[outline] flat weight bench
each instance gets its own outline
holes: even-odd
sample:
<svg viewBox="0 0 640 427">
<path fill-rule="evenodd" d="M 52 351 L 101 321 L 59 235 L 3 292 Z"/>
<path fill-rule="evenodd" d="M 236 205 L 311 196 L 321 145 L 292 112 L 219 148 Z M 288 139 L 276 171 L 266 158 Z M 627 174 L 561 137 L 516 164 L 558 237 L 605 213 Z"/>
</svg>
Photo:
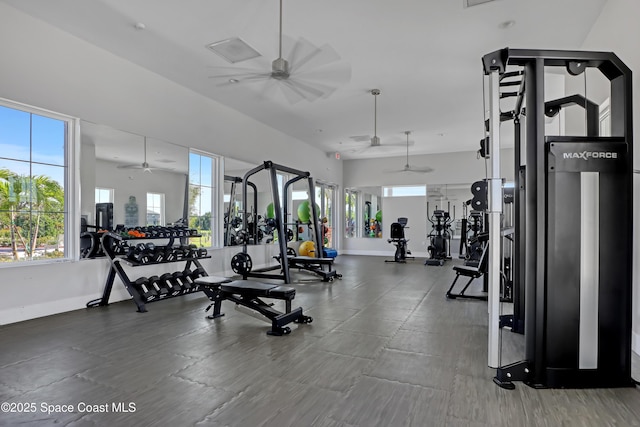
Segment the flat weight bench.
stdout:
<svg viewBox="0 0 640 427">
<path fill-rule="evenodd" d="M 313 319 L 309 316 L 304 315 L 301 307 L 291 310 L 291 302 L 295 297 L 295 288 L 247 280 L 237 280 L 233 281 L 225 277 L 205 276 L 197 279 L 193 282 L 201 286 L 204 292 L 213 303 L 206 308 L 206 312 L 213 306 L 213 313 L 207 318 L 214 319 L 225 315 L 220 312 L 222 300 L 230 300 L 238 305 L 246 307 L 259 313 L 271 321 L 272 327 L 266 334 L 278 336 L 289 334 L 291 330 L 286 325 L 292 322 L 299 323 L 311 323 Z M 276 299 L 285 301 L 286 308 L 284 313 L 276 310 L 271 305 L 264 302 L 260 298 Z"/>
</svg>

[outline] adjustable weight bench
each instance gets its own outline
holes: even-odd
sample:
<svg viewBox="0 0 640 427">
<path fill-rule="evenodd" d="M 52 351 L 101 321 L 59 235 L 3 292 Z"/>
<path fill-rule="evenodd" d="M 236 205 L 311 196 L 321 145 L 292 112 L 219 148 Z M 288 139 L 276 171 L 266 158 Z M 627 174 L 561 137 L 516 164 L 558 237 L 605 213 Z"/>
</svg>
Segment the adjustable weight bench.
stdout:
<svg viewBox="0 0 640 427">
<path fill-rule="evenodd" d="M 301 307 L 291 310 L 291 302 L 295 297 L 295 288 L 246 280 L 237 280 L 233 281 L 227 278 L 212 276 L 205 276 L 197 279 L 193 282 L 200 286 L 208 297 L 213 303 L 208 306 L 205 311 L 213 307 L 213 313 L 207 318 L 214 319 L 225 315 L 220 312 L 222 301 L 229 300 L 241 306 L 246 307 L 259 313 L 271 322 L 272 326 L 266 334 L 278 336 L 289 334 L 291 330 L 286 325 L 292 322 L 299 323 L 311 323 L 313 319 L 304 315 Z M 261 300 L 261 298 L 277 299 L 285 301 L 286 308 L 284 313 L 274 309 L 271 305 Z"/>
<path fill-rule="evenodd" d="M 487 272 L 488 256 L 488 241 L 484 245 L 479 262 L 478 266 L 454 266 L 453 269 L 456 273 L 456 277 L 448 290 L 446 294 L 446 298 L 451 299 L 462 298 L 466 298 L 482 300 L 486 300 L 488 299 L 487 295 L 473 295 L 465 294 L 465 292 L 472 282 L 474 280 L 483 276 Z M 454 293 L 453 289 L 460 276 L 468 277 L 469 279 L 462 289 L 459 293 Z"/>
</svg>

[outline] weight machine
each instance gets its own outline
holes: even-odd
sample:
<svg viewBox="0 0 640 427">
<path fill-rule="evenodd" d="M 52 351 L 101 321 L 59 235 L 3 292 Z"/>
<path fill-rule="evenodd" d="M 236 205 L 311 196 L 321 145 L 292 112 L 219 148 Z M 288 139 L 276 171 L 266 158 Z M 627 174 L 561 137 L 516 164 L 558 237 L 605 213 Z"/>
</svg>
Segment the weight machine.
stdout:
<svg viewBox="0 0 640 427">
<path fill-rule="evenodd" d="M 280 195 L 277 176 L 278 171 L 295 176 L 284 184 L 285 197 L 289 186 L 294 182 L 306 179 L 308 184 L 308 194 L 313 197 L 315 190 L 313 179 L 309 173 L 273 163 L 272 161 L 266 161 L 261 165 L 248 171 L 243 178 L 243 206 L 247 206 L 247 187 L 250 181 L 250 177 L 261 171 L 269 172 L 275 218 L 269 219 L 278 236 L 279 255 L 274 258 L 278 261 L 279 265 L 252 271 L 253 265 L 252 260 L 247 251 L 247 243 L 243 243 L 243 251 L 234 255 L 231 261 L 232 271 L 243 276 L 244 281 L 251 277 L 277 279 L 282 280 L 287 284 L 291 283 L 290 268 L 304 269 L 320 275 L 324 281 L 331 281 L 336 277 L 342 277 L 332 267 L 334 258 L 322 258 L 322 235 L 319 228 L 318 214 L 315 203 L 310 202 L 311 218 L 311 225 L 315 245 L 318 249 L 313 257 L 305 256 L 301 257 L 291 254 L 287 247 L 287 236 L 293 237 L 293 233 L 286 230 L 286 212 L 280 202 Z M 247 229 L 247 217 L 246 214 L 243 218 L 243 229 Z M 272 273 L 276 270 L 280 270 L 280 273 Z"/>
<path fill-rule="evenodd" d="M 483 60 L 489 116 L 485 123 L 487 135 L 482 151 L 489 164 L 488 192 L 489 252 L 489 306 L 488 365 L 497 369 L 494 382 L 502 388 L 514 389 L 513 381 L 522 381 L 533 387 L 621 387 L 634 385 L 631 375 L 632 245 L 632 176 L 633 146 L 631 72 L 614 53 L 599 52 L 503 49 L 484 55 Z M 502 184 L 500 165 L 501 126 L 502 122 L 513 122 L 515 139 L 514 231 L 513 236 L 512 273 L 514 280 L 514 314 L 501 316 L 500 298 Z M 599 81 L 607 83 L 610 102 L 610 135 L 601 133 L 597 105 L 587 97 L 587 71 L 598 74 Z M 552 117 L 571 104 L 584 108 L 583 135 L 565 136 L 560 129 L 555 135 L 545 123 L 545 117 Z M 525 331 L 525 359 L 502 367 L 500 360 L 501 329 L 507 326 Z M 563 83 L 575 77 L 581 78 L 586 93 L 545 101 L 545 82 L 553 68 L 555 77 L 560 69 L 565 72 Z M 502 111 L 500 99 L 516 98 L 513 110 Z M 518 87 L 516 92 L 506 92 L 506 87 Z"/>
</svg>

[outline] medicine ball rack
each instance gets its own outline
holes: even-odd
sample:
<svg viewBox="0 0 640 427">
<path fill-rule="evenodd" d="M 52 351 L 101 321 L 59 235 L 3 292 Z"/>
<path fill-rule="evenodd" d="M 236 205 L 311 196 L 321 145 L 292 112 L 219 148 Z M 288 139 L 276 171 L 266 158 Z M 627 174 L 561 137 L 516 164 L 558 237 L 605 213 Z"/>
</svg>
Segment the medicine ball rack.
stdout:
<svg viewBox="0 0 640 427">
<path fill-rule="evenodd" d="M 146 312 L 146 304 L 205 290 L 195 283 L 196 278 L 208 275 L 200 263 L 199 259 L 212 258 L 203 250 L 194 250 L 185 246 L 175 245 L 176 239 L 181 243 L 185 243 L 189 237 L 201 237 L 197 234 L 191 234 L 187 229 L 177 228 L 167 228 L 168 232 L 158 235 L 135 237 L 125 236 L 112 232 L 105 232 L 101 240 L 103 250 L 110 262 L 110 267 L 101 299 L 90 300 L 86 305 L 89 308 L 108 305 L 111 292 L 116 275 L 120 278 L 124 286 L 132 297 L 138 312 Z M 159 276 L 141 277 L 132 280 L 123 265 L 135 267 L 172 263 L 186 262 L 184 270 L 171 273 L 165 273 Z M 139 241 L 141 245 L 148 245 L 157 256 L 150 255 L 146 258 L 138 261 L 134 257 L 128 256 L 126 252 L 135 252 L 137 245 L 132 246 L 127 243 L 131 241 Z M 168 240 L 166 244 L 156 246 L 151 243 L 141 243 L 160 239 Z M 194 271 L 190 268 L 195 265 Z"/>
</svg>

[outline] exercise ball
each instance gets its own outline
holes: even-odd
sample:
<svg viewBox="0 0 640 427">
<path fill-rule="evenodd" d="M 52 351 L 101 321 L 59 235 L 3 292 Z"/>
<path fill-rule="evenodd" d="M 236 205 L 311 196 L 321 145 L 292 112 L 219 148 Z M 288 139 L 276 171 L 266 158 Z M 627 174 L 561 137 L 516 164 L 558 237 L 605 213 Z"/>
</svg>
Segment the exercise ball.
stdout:
<svg viewBox="0 0 640 427">
<path fill-rule="evenodd" d="M 311 208 L 309 202 L 310 201 L 302 201 L 298 206 L 297 212 L 298 216 L 298 220 L 303 223 L 309 223 L 312 215 Z M 319 213 L 319 207 L 316 203 L 316 212 Z"/>
<path fill-rule="evenodd" d="M 270 219 L 275 218 L 275 212 L 274 205 L 273 203 L 269 203 L 271 204 L 267 205 L 266 212 L 266 218 Z"/>
<path fill-rule="evenodd" d="M 307 256 L 314 257 L 315 255 L 315 246 L 314 242 L 310 241 L 303 241 L 305 242 L 301 243 L 299 249 L 298 248 L 298 253 L 302 256 Z"/>
</svg>

